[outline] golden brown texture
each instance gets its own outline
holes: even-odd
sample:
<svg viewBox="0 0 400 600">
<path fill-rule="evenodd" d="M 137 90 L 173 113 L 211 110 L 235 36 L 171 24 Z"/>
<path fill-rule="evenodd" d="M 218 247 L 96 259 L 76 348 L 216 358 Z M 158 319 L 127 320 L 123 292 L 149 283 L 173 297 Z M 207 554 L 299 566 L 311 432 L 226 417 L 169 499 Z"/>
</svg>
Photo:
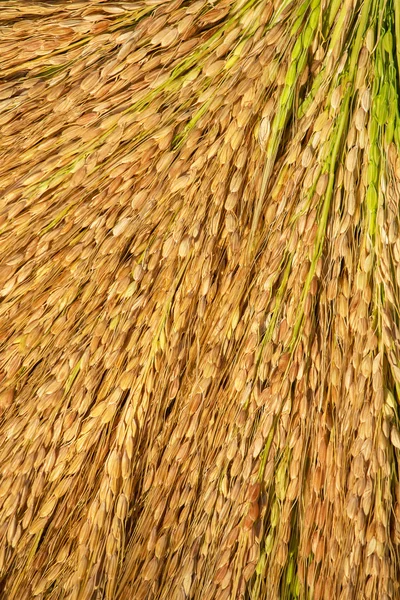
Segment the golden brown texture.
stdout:
<svg viewBox="0 0 400 600">
<path fill-rule="evenodd" d="M 399 213 L 400 170 L 398 109 L 400 9 L 395 0 L 229 0 L 51 1 L 2 0 L 0 7 L 0 587 L 4 600 L 216 600 L 399 599 L 400 486 L 398 473 L 400 366 L 399 326 L 400 268 Z"/>
</svg>

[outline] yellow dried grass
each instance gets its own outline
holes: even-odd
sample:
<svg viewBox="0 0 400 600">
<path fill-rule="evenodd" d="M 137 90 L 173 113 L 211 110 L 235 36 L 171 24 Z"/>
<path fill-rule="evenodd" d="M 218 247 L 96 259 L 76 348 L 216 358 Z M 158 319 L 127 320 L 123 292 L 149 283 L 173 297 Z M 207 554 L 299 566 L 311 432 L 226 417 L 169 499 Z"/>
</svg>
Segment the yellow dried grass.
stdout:
<svg viewBox="0 0 400 600">
<path fill-rule="evenodd" d="M 179 0 L 25 2 L 0 2 L 0 594 L 7 600 L 247 599 L 392 599 L 399 597 L 400 489 L 398 472 L 400 363 L 399 332 L 400 264 L 399 221 L 400 166 L 398 105 L 400 10 L 394 0 Z"/>
</svg>

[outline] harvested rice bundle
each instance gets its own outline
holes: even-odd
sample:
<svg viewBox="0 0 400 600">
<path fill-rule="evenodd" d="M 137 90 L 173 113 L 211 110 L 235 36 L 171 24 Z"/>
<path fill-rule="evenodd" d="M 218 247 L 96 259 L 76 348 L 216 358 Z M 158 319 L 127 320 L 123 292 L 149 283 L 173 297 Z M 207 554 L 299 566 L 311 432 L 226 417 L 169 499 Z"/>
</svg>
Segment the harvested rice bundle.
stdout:
<svg viewBox="0 0 400 600">
<path fill-rule="evenodd" d="M 0 584 L 3 597 L 12 600 L 177 599 L 394 599 L 399 596 L 400 490 L 398 471 L 400 367 L 399 326 L 400 263 L 399 228 L 400 161 L 399 112 L 400 8 L 396 0 L 223 0 L 27 2 L 12 0 L 0 4 L 0 436 Z"/>
</svg>

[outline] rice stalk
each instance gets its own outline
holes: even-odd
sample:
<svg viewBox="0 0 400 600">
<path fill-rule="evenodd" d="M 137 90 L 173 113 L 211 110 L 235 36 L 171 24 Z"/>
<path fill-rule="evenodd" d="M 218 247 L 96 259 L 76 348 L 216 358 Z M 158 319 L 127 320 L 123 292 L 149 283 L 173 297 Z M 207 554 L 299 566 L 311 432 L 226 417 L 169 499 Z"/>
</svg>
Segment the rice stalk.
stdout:
<svg viewBox="0 0 400 600">
<path fill-rule="evenodd" d="M 0 253 L 0 590 L 6 600 L 240 599 L 394 599 L 399 596 L 400 488 L 398 475 L 400 366 L 399 329 L 400 268 L 399 223 L 399 77 L 400 11 L 396 0 L 179 0 L 39 2 L 0 2 Z"/>
</svg>

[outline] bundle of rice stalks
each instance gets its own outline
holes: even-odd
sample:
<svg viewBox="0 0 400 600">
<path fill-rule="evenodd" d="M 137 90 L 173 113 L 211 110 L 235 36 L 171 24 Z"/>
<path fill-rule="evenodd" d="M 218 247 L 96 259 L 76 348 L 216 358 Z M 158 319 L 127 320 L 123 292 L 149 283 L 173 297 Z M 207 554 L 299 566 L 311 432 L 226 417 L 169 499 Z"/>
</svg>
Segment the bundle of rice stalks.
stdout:
<svg viewBox="0 0 400 600">
<path fill-rule="evenodd" d="M 0 587 L 4 600 L 157 600 L 399 599 L 400 488 L 399 477 L 400 313 L 399 197 L 400 193 L 400 5 L 398 0 L 61 0 L 57 1 L 3 0 L 0 6 Z"/>
</svg>

